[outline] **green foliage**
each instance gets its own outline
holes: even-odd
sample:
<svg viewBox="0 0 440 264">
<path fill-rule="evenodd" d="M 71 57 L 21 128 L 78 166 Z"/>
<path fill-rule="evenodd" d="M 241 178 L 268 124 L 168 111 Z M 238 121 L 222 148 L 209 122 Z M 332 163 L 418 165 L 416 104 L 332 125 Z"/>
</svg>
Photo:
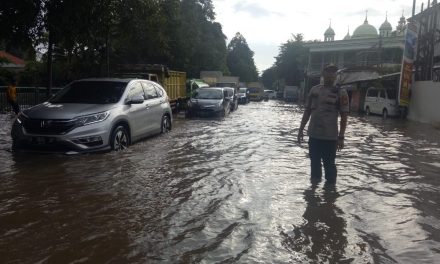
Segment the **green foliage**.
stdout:
<svg viewBox="0 0 440 264">
<path fill-rule="evenodd" d="M 61 85 L 75 79 L 94 76 L 104 76 L 115 71 L 118 64 L 151 63 L 166 64 L 172 69 L 187 71 L 189 77 L 198 77 L 200 70 L 220 70 L 227 71 L 226 60 L 227 52 L 225 38 L 220 24 L 214 22 L 215 14 L 211 0 L 80 0 L 22 0 L 18 1 L 8 1 L 0 6 L 0 42 L 8 51 L 17 50 L 16 54 L 36 54 L 26 50 L 44 47 L 43 51 L 47 51 L 49 40 L 54 44 L 53 57 L 53 85 Z M 48 56 L 44 54 L 41 63 L 33 60 L 32 73 L 26 72 L 26 79 L 45 82 L 47 77 L 43 77 Z"/>
<path fill-rule="evenodd" d="M 258 80 L 258 73 L 253 57 L 254 53 L 249 47 L 244 37 L 238 31 L 230 42 L 228 46 L 227 64 L 231 75 L 235 76 L 239 76 L 241 82 L 253 82 Z"/>
<path fill-rule="evenodd" d="M 265 87 L 270 87 L 275 90 L 278 90 L 285 85 L 290 85 L 299 86 L 304 79 L 304 71 L 307 65 L 307 58 L 308 50 L 303 45 L 304 43 L 303 34 L 297 34 L 293 35 L 291 39 L 281 45 L 279 49 L 279 53 L 274 64 L 271 68 L 264 70 L 262 74 L 262 81 Z"/>
<path fill-rule="evenodd" d="M 278 79 L 277 72 L 277 68 L 274 66 L 271 67 L 271 68 L 264 70 L 261 77 L 263 85 L 269 89 L 271 89 L 278 90 L 276 86 L 277 81 Z"/>
<path fill-rule="evenodd" d="M 181 26 L 178 33 L 178 53 L 177 65 L 186 70 L 188 77 L 198 77 L 201 70 L 226 70 L 226 44 L 224 35 L 220 24 L 212 21 L 214 17 L 211 1 L 182 0 L 181 9 Z"/>
<path fill-rule="evenodd" d="M 281 45 L 279 54 L 276 58 L 275 67 L 277 68 L 278 78 L 280 79 L 284 79 L 287 85 L 292 85 L 299 86 L 301 82 L 304 78 L 304 70 L 307 64 L 307 49 L 303 45 L 303 34 L 296 34 L 298 35 L 293 35 L 292 39 Z"/>
<path fill-rule="evenodd" d="M 36 25 L 37 18 L 41 8 L 42 1 L 36 0 L 21 0 L 19 1 L 3 1 L 0 5 L 0 40 L 4 49 L 16 54 L 22 51 L 32 47 L 32 42 L 35 37 L 35 33 L 34 29 Z"/>
</svg>

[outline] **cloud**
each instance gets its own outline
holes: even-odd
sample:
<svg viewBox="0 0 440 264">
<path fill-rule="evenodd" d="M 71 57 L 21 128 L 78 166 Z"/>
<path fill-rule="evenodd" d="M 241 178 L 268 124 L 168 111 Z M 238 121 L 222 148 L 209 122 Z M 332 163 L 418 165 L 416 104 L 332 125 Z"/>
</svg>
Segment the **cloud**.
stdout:
<svg viewBox="0 0 440 264">
<path fill-rule="evenodd" d="M 235 12 L 240 12 L 247 13 L 251 16 L 256 18 L 267 17 L 274 15 L 278 16 L 282 16 L 282 14 L 277 12 L 273 12 L 261 6 L 257 3 L 249 3 L 246 1 L 241 1 L 243 2 L 239 2 L 234 5 Z"/>
<path fill-rule="evenodd" d="M 260 71 L 267 69 L 275 62 L 274 58 L 279 52 L 278 47 L 291 38 L 292 34 L 303 33 L 305 40 L 323 39 L 325 31 L 328 27 L 331 19 L 331 25 L 336 33 L 335 40 L 341 40 L 347 33 L 349 26 L 351 35 L 358 26 L 363 24 L 365 17 L 365 11 L 368 10 L 368 23 L 378 29 L 385 20 L 386 13 L 388 12 L 388 20 L 395 29 L 403 11 L 406 18 L 410 16 L 412 8 L 412 1 L 406 0 L 337 0 L 333 1 L 323 0 L 296 1 L 286 0 L 213 0 L 218 21 L 222 25 L 223 31 L 229 40 L 234 37 L 236 32 L 240 32 L 246 39 L 249 46 L 255 53 L 254 58 L 256 65 Z M 421 3 L 417 0 L 416 12 L 420 10 Z"/>
</svg>

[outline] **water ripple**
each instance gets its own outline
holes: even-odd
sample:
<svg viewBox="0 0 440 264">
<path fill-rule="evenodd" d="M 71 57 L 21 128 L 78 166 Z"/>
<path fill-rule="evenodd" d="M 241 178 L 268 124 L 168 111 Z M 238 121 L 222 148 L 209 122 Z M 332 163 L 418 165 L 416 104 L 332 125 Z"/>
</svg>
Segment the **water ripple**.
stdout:
<svg viewBox="0 0 440 264">
<path fill-rule="evenodd" d="M 337 154 L 338 183 L 335 188 L 323 184 L 312 185 L 309 180 L 309 165 L 307 144 L 296 144 L 296 136 L 302 113 L 301 106 L 275 101 L 244 105 L 225 119 L 200 119 L 186 120 L 176 115 L 173 132 L 139 142 L 125 152 L 70 156 L 15 154 L 10 153 L 9 119 L 2 117 L 8 125 L 0 129 L 1 160 L 0 211 L 0 254 L 4 263 L 53 263 L 57 262 L 173 263 L 431 263 L 440 258 L 440 185 L 438 179 L 440 168 L 440 131 L 428 126 L 405 121 L 350 115 L 345 149 Z"/>
</svg>

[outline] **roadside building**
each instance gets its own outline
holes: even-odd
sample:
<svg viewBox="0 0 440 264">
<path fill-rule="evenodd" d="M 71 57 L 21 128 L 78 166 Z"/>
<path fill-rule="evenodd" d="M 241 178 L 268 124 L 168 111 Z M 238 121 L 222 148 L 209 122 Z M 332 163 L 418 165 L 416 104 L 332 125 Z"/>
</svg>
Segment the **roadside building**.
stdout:
<svg viewBox="0 0 440 264">
<path fill-rule="evenodd" d="M 25 66 L 25 62 L 24 60 L 13 55 L 3 50 L 0 50 L 0 68 L 14 72 L 18 72 L 24 70 Z"/>
<path fill-rule="evenodd" d="M 434 0 L 431 6 L 428 4 L 427 8 L 414 16 L 408 20 L 416 25 L 418 34 L 416 49 L 416 59 L 414 63 L 414 82 L 411 87 L 408 118 L 415 121 L 433 124 L 440 127 L 440 113 L 439 109 L 440 95 L 440 17 L 440 5 Z"/>
<path fill-rule="evenodd" d="M 325 64 L 332 63 L 337 65 L 339 69 L 368 69 L 368 71 L 377 71 L 379 75 L 392 73 L 400 71 L 404 46 L 404 34 L 406 27 L 406 18 L 402 15 L 394 31 L 387 17 L 378 30 L 368 22 L 368 16 L 366 16 L 364 22 L 355 29 L 352 35 L 348 32 L 342 40 L 335 40 L 336 32 L 331 28 L 331 24 L 324 34 L 324 42 L 310 42 L 304 44 L 309 50 L 308 63 L 305 76 L 305 90 L 302 96 L 306 96 L 310 88 L 320 83 L 320 75 Z M 357 94 L 354 98 L 360 98 L 361 94 Z M 354 85 L 353 92 L 358 88 Z M 356 104 L 361 104 L 359 100 Z"/>
</svg>

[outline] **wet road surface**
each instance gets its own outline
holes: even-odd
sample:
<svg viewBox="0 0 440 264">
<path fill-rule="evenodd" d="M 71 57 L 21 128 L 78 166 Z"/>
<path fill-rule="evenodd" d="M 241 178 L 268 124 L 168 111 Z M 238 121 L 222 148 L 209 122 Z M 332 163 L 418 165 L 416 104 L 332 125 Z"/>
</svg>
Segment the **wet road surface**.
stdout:
<svg viewBox="0 0 440 264">
<path fill-rule="evenodd" d="M 176 116 L 173 132 L 138 142 L 125 152 L 69 156 L 59 155 L 16 154 L 10 153 L 9 117 L 1 115 L 0 142 L 0 253 L 1 263 L 434 263 L 440 259 L 440 131 L 430 126 L 393 119 L 383 120 L 379 117 L 350 116 L 346 137 L 346 148 L 337 154 L 338 180 L 336 187 L 310 184 L 307 144 L 298 145 L 295 141 L 297 129 L 302 113 L 300 106 L 275 101 L 246 104 L 224 119 L 201 119 L 187 120 Z"/>
</svg>

